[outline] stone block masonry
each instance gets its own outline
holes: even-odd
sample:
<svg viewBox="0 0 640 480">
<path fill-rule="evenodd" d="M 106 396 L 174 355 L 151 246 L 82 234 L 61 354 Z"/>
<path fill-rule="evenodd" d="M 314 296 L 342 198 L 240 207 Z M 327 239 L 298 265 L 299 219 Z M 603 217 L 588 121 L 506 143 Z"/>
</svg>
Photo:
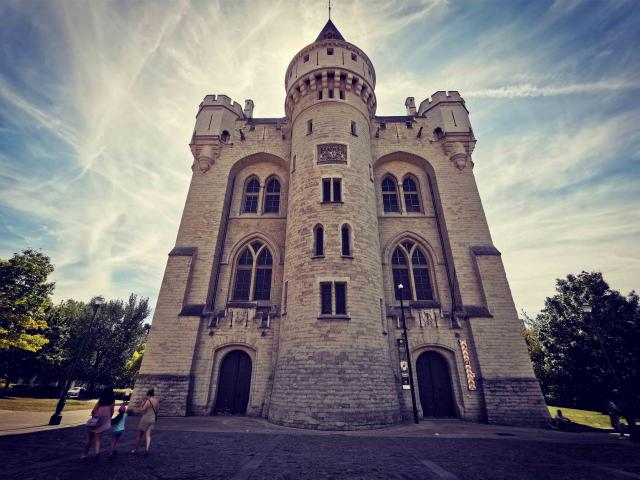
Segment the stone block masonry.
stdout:
<svg viewBox="0 0 640 480">
<path fill-rule="evenodd" d="M 458 91 L 437 92 L 417 106 L 414 97 L 406 99 L 407 116 L 376 116 L 376 72 L 366 53 L 345 40 L 330 20 L 316 40 L 296 54 L 285 72 L 284 118 L 255 118 L 253 100 L 245 100 L 245 109 L 225 95 L 207 95 L 198 109 L 190 146 L 193 158 L 191 182 L 174 249 L 170 252 L 134 397 L 139 400 L 153 386 L 162 404 L 161 415 L 243 414 L 264 417 L 277 424 L 313 429 L 348 430 L 381 427 L 412 416 L 404 352 L 400 352 L 401 327 L 397 283 L 404 283 L 406 315 L 419 415 L 449 415 L 473 421 L 542 426 L 550 419 L 532 369 L 499 251 L 493 244 L 473 172 L 474 137 L 464 99 Z"/>
</svg>

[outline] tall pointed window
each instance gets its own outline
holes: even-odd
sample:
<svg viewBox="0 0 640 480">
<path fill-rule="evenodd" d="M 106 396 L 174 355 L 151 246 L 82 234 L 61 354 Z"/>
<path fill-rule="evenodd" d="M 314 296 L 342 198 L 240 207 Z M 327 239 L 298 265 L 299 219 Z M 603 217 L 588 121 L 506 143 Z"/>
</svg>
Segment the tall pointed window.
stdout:
<svg viewBox="0 0 640 480">
<path fill-rule="evenodd" d="M 255 178 L 253 178 L 247 182 L 245 189 L 244 197 L 243 202 L 243 213 L 257 213 L 258 201 L 259 194 L 260 190 L 260 182 Z"/>
<path fill-rule="evenodd" d="M 322 225 L 317 225 L 314 230 L 314 256 L 320 257 L 324 255 L 324 230 Z"/>
<path fill-rule="evenodd" d="M 393 178 L 389 177 L 385 177 L 383 180 L 381 185 L 383 201 L 384 212 L 399 212 L 399 205 L 397 192 L 396 183 Z"/>
<path fill-rule="evenodd" d="M 280 207 L 280 194 L 281 188 L 280 184 L 278 180 L 274 178 L 267 182 L 265 200 L 265 204 L 264 213 L 279 213 Z"/>
<path fill-rule="evenodd" d="M 257 240 L 246 246 L 238 258 L 235 275 L 235 280 L 232 298 L 237 301 L 246 301 L 269 300 L 270 296 L 272 275 L 273 259 L 271 253 L 265 245 Z"/>
<path fill-rule="evenodd" d="M 351 234 L 349 225 L 346 224 L 341 227 L 341 246 L 342 256 L 352 256 L 351 241 Z"/>
<path fill-rule="evenodd" d="M 403 190 L 405 203 L 405 207 L 407 212 L 420 212 L 421 210 L 418 190 L 416 181 L 412 177 L 408 176 L 403 180 Z"/>
<path fill-rule="evenodd" d="M 403 284 L 406 298 L 404 300 L 433 300 L 433 294 L 429 272 L 429 264 L 427 258 L 423 252 L 413 241 L 406 240 L 397 246 L 392 255 L 392 270 L 395 294 L 395 299 L 400 300 L 400 291 L 397 284 Z"/>
</svg>

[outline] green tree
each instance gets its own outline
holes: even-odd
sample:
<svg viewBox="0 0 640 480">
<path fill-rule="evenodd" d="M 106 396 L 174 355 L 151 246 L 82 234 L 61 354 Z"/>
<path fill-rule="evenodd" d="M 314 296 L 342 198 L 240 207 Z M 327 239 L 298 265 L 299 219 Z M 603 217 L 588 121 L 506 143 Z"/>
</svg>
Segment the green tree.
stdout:
<svg viewBox="0 0 640 480">
<path fill-rule="evenodd" d="M 63 303 L 60 307 L 62 311 L 60 315 L 68 320 L 70 333 L 66 349 L 69 353 L 67 361 L 71 361 L 77 353 L 83 340 L 87 341 L 75 375 L 77 380 L 85 382 L 91 389 L 102 385 L 127 386 L 127 363 L 139 346 L 147 328 L 144 323 L 150 312 L 147 298 L 138 299 L 135 294 L 131 294 L 127 302 L 120 300 L 108 300 L 98 311 L 93 327 L 89 329 L 92 313 L 91 304 L 72 300 Z"/>
<path fill-rule="evenodd" d="M 16 253 L 8 260 L 0 259 L 0 377 L 4 378 L 6 387 L 32 356 L 27 353 L 41 350 L 48 342 L 44 333 L 47 328 L 46 318 L 51 306 L 51 294 L 54 288 L 54 283 L 47 282 L 48 275 L 52 273 L 54 269 L 48 257 L 42 253 L 31 249 L 26 249 L 20 253 Z"/>
<path fill-rule="evenodd" d="M 51 305 L 50 296 L 54 288 L 54 283 L 47 283 L 47 278 L 54 270 L 49 258 L 43 253 L 28 249 L 20 253 L 16 253 L 8 260 L 0 259 L 0 350 L 16 349 L 28 351 L 36 351 L 40 349 L 47 343 L 47 339 L 40 332 L 47 328 L 46 319 L 47 311 Z"/>
<path fill-rule="evenodd" d="M 599 272 L 583 272 L 578 275 L 568 275 L 566 279 L 558 279 L 556 286 L 557 294 L 545 300 L 545 307 L 528 328 L 535 333 L 536 341 L 528 342 L 536 370 L 548 401 L 562 405 L 601 410 L 605 410 L 608 400 L 613 399 L 622 405 L 628 418 L 637 418 L 640 407 L 640 313 L 638 296 L 633 291 L 626 297 L 611 289 Z M 590 306 L 591 312 L 585 311 L 584 305 Z"/>
<path fill-rule="evenodd" d="M 138 347 L 133 353 L 130 359 L 126 362 L 124 374 L 121 382 L 123 387 L 133 387 L 141 366 L 142 360 L 146 346 L 146 339 L 148 331 L 148 327 Z"/>
</svg>

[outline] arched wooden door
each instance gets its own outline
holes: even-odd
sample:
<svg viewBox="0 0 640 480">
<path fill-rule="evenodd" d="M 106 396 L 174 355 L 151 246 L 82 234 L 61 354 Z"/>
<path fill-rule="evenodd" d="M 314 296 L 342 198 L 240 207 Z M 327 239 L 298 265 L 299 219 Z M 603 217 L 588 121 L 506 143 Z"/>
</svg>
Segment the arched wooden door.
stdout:
<svg viewBox="0 0 640 480">
<path fill-rule="evenodd" d="M 419 395 L 424 417 L 452 417 L 456 416 L 455 412 L 450 372 L 447 362 L 441 354 L 433 351 L 429 351 L 421 354 L 417 360 L 417 374 Z"/>
<path fill-rule="evenodd" d="M 249 398 L 252 366 L 251 360 L 248 354 L 240 350 L 233 350 L 226 355 L 221 362 L 216 399 L 214 410 L 215 415 L 225 414 L 229 415 L 246 413 Z"/>
</svg>

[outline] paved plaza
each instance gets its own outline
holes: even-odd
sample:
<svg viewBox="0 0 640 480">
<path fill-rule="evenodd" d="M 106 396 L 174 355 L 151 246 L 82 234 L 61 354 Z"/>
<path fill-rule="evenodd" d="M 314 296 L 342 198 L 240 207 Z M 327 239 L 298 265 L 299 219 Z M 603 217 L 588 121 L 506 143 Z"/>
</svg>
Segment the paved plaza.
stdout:
<svg viewBox="0 0 640 480">
<path fill-rule="evenodd" d="M 78 422 L 88 412 L 70 413 L 63 421 L 65 428 L 37 427 L 41 414 L 30 417 L 32 426 L 16 427 L 17 412 L 0 412 L 0 447 L 3 479 L 210 479 L 267 479 L 271 480 L 316 479 L 536 479 L 640 479 L 640 446 L 606 433 L 566 433 L 519 428 L 490 426 L 455 420 L 425 421 L 419 425 L 408 424 L 377 430 L 354 432 L 314 432 L 274 426 L 263 420 L 244 417 L 159 418 L 150 457 L 128 454 L 133 445 L 136 418 L 130 418 L 116 458 L 109 461 L 104 455 L 93 464 L 79 461 L 84 429 Z M 7 417 L 14 417 L 14 424 L 9 425 Z"/>
</svg>

